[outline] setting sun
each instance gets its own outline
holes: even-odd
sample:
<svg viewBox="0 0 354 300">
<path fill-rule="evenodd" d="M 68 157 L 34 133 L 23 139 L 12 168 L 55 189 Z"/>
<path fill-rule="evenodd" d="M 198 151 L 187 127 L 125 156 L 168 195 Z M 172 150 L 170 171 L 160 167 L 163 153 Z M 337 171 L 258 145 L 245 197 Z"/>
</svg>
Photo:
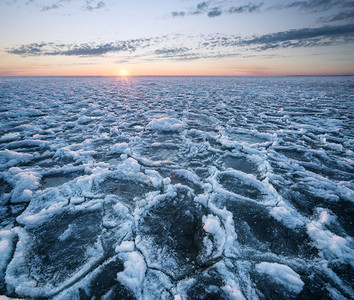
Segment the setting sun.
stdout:
<svg viewBox="0 0 354 300">
<path fill-rule="evenodd" d="M 127 74 L 126 70 L 124 69 L 123 68 L 120 72 L 121 76 L 126 76 Z"/>
</svg>

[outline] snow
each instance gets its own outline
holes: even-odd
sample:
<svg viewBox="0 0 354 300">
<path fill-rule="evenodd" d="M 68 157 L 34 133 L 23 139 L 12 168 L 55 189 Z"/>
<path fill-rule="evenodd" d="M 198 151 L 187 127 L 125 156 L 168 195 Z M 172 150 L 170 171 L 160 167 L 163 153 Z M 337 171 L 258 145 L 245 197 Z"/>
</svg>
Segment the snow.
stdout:
<svg viewBox="0 0 354 300">
<path fill-rule="evenodd" d="M 214 253 L 215 258 L 216 257 L 221 255 L 223 250 L 224 245 L 226 241 L 226 235 L 225 231 L 221 226 L 219 218 L 217 216 L 210 215 L 206 216 L 203 216 L 203 228 L 207 234 L 208 232 L 212 237 L 214 244 L 211 248 L 217 247 L 216 248 L 218 249 L 215 255 Z M 210 240 L 206 237 L 204 239 L 204 244 L 208 245 L 209 247 L 210 248 L 211 244 Z M 211 253 L 211 249 L 207 249 L 207 253 Z"/>
<path fill-rule="evenodd" d="M 322 212 L 319 221 L 314 221 L 310 222 L 307 226 L 307 231 L 310 237 L 314 242 L 315 247 L 319 249 L 323 254 L 324 258 L 331 259 L 336 258 L 345 263 L 348 263 L 354 266 L 354 261 L 353 259 L 354 255 L 354 251 L 352 247 L 353 239 L 350 237 L 343 237 L 335 234 L 328 230 L 326 230 L 322 224 L 327 222 L 326 218 L 325 213 Z"/>
<path fill-rule="evenodd" d="M 160 118 L 158 119 L 153 119 L 147 126 L 148 130 L 149 129 L 160 131 L 173 132 L 178 132 L 184 129 L 185 125 L 183 122 L 178 120 L 174 118 Z"/>
<path fill-rule="evenodd" d="M 36 172 L 23 170 L 17 167 L 13 167 L 9 169 L 11 176 L 9 180 L 14 186 L 12 193 L 11 202 L 14 203 L 27 202 L 31 200 L 32 194 L 39 186 L 40 176 Z"/>
<path fill-rule="evenodd" d="M 306 77 L 248 78 L 244 77 L 132 78 L 12 78 L 0 78 L 1 101 L 0 118 L 0 293 L 5 297 L 71 299 L 85 298 L 122 299 L 134 297 L 138 299 L 192 299 L 196 298 L 241 299 L 271 298 L 275 292 L 284 297 L 351 299 L 354 294 L 348 275 L 354 262 L 352 219 L 354 200 L 354 155 L 352 97 L 353 77 Z"/>
<path fill-rule="evenodd" d="M 33 155 L 28 153 L 20 153 L 15 151 L 11 151 L 11 150 L 6 149 L 1 151 L 0 152 L 0 164 L 4 166 L 2 167 L 7 167 L 19 165 L 19 164 L 27 162 L 33 159 Z"/>
<path fill-rule="evenodd" d="M 124 271 L 117 274 L 117 280 L 119 281 L 128 288 L 133 291 L 135 295 L 139 295 L 140 286 L 143 281 L 146 270 L 146 265 L 144 260 L 142 256 L 137 252 L 131 252 L 123 253 L 119 256 L 124 260 Z"/>
<path fill-rule="evenodd" d="M 265 274 L 270 276 L 274 282 L 283 286 L 287 289 L 295 293 L 295 294 L 299 294 L 304 286 L 304 282 L 301 280 L 300 275 L 293 271 L 289 266 L 277 263 L 261 262 L 254 267 L 258 273 Z"/>
<path fill-rule="evenodd" d="M 228 296 L 230 300 L 244 300 L 246 299 L 240 290 L 239 286 L 232 280 L 228 280 L 226 285 L 222 288 L 223 290 Z"/>
<path fill-rule="evenodd" d="M 109 154 L 112 154 L 117 153 L 122 154 L 131 155 L 131 149 L 129 147 L 128 143 L 122 142 L 124 143 L 118 143 L 112 146 L 110 151 Z"/>
<path fill-rule="evenodd" d="M 134 250 L 134 246 L 135 246 L 133 241 L 123 241 L 120 245 L 115 248 L 115 251 L 118 252 L 133 252 Z"/>
<path fill-rule="evenodd" d="M 13 239 L 15 235 L 14 230 L 13 231 L 7 230 L 1 230 L 0 233 L 0 280 L 3 280 L 4 275 L 3 275 L 8 263 L 9 263 L 13 249 Z"/>
</svg>

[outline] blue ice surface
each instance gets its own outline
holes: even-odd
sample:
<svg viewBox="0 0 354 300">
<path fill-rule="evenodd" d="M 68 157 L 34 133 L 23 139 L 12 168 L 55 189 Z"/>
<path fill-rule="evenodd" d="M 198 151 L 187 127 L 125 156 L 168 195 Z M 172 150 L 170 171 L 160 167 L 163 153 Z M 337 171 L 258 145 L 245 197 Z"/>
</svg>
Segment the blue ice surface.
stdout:
<svg viewBox="0 0 354 300">
<path fill-rule="evenodd" d="M 1 297 L 73 299 L 97 298 L 108 299 L 217 299 L 353 299 L 354 259 L 353 240 L 354 184 L 353 180 L 354 144 L 354 77 L 12 77 L 0 77 L 0 293 Z"/>
</svg>

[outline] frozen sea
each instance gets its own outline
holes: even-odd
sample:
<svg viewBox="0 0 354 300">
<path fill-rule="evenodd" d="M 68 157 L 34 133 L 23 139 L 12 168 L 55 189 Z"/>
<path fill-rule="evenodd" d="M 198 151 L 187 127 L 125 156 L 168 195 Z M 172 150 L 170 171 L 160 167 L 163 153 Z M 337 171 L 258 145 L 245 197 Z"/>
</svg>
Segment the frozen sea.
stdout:
<svg viewBox="0 0 354 300">
<path fill-rule="evenodd" d="M 1 77 L 0 82 L 0 298 L 109 299 L 353 299 L 354 265 L 354 152 L 354 77 L 130 77 L 125 78 L 103 77 Z"/>
</svg>

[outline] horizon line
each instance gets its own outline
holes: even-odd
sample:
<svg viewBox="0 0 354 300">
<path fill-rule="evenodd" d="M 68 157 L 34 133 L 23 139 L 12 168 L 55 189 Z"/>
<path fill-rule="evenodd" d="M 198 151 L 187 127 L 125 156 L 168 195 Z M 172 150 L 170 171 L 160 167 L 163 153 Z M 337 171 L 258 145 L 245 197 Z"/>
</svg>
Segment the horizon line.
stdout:
<svg viewBox="0 0 354 300">
<path fill-rule="evenodd" d="M 0 75 L 0 77 L 116 77 L 120 78 L 139 77 L 347 77 L 354 76 L 354 72 L 353 74 L 301 74 L 279 75 Z"/>
</svg>

